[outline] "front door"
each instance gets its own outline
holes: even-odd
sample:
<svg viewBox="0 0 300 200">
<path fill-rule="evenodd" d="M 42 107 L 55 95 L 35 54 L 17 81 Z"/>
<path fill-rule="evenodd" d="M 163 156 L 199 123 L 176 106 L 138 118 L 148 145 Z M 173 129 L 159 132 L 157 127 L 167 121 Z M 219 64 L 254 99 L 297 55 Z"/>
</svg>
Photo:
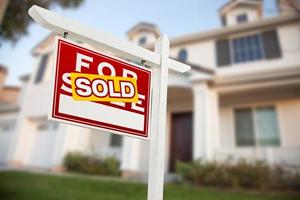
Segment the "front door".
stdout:
<svg viewBox="0 0 300 200">
<path fill-rule="evenodd" d="M 187 162 L 192 160 L 192 141 L 193 123 L 192 112 L 187 112 L 185 113 L 176 113 L 172 114 L 171 121 L 170 153 L 170 164 L 169 166 L 170 172 L 174 172 L 175 170 L 176 161 L 182 161 Z"/>
</svg>

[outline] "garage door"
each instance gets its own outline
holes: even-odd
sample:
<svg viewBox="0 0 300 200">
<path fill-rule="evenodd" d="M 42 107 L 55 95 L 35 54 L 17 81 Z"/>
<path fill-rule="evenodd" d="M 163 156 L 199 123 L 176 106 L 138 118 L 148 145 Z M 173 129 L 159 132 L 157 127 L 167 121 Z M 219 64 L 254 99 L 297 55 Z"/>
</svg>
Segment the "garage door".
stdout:
<svg viewBox="0 0 300 200">
<path fill-rule="evenodd" d="M 28 165 L 30 166 L 42 168 L 48 168 L 52 167 L 52 161 L 55 144 L 55 141 L 57 133 L 57 128 L 58 124 L 53 122 L 51 122 L 44 120 L 46 121 L 41 121 L 37 122 L 37 124 L 33 139 L 32 149 Z"/>
</svg>

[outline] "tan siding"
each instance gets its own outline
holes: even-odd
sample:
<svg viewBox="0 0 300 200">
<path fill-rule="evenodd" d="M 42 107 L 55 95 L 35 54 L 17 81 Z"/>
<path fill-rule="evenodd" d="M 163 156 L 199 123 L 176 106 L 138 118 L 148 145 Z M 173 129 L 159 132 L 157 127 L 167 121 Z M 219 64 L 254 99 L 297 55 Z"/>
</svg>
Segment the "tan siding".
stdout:
<svg viewBox="0 0 300 200">
<path fill-rule="evenodd" d="M 278 103 L 278 117 L 280 122 L 279 124 L 281 132 L 282 146 L 287 147 L 299 147 L 300 145 L 300 97 L 299 99 L 287 101 L 283 101 Z"/>
</svg>

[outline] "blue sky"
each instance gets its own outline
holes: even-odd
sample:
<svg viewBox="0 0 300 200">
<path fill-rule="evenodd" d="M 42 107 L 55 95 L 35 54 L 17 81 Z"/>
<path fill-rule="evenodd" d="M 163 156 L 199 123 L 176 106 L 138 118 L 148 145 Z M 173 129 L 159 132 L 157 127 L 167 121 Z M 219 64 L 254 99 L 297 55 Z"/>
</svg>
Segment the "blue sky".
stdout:
<svg viewBox="0 0 300 200">
<path fill-rule="evenodd" d="M 218 15 L 218 9 L 229 0 L 151 0 L 85 0 L 85 2 L 79 9 L 62 9 L 58 7 L 53 7 L 49 9 L 66 17 L 75 19 L 88 25 L 112 34 L 120 38 L 126 39 L 126 31 L 138 22 L 143 21 L 154 23 L 161 29 L 161 31 L 171 37 L 179 36 L 184 34 L 202 31 L 220 27 L 220 21 Z M 51 32 L 33 23 L 29 29 L 29 34 L 22 38 L 14 47 L 9 43 L 3 43 L 0 48 L 0 63 L 8 67 L 9 73 L 6 85 L 20 85 L 19 76 L 29 73 L 33 70 L 33 59 L 30 53 L 31 49 L 40 41 Z M 273 15 L 276 11 L 275 0 L 265 0 L 264 3 L 265 10 L 267 15 Z"/>
</svg>

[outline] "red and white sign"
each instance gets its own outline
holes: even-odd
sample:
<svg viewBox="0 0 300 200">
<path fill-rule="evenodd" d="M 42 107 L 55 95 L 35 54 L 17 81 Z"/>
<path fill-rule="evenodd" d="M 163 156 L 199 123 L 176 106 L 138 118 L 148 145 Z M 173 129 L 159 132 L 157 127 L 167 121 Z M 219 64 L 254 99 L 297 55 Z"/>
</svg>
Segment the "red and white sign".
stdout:
<svg viewBox="0 0 300 200">
<path fill-rule="evenodd" d="M 149 139 L 149 128 L 151 105 L 151 71 L 148 69 L 102 53 L 91 50 L 79 45 L 66 40 L 62 38 L 58 38 L 56 44 L 56 64 L 55 68 L 52 106 L 49 115 L 49 119 L 65 122 L 90 128 L 94 128 L 108 131 L 113 133 L 129 135 L 135 137 Z M 118 102 L 96 101 L 79 101 L 74 99 L 72 95 L 72 90 L 71 73 L 94 74 L 104 76 L 136 78 L 138 98 L 138 102 Z M 85 87 L 82 86 L 83 93 Z"/>
</svg>

